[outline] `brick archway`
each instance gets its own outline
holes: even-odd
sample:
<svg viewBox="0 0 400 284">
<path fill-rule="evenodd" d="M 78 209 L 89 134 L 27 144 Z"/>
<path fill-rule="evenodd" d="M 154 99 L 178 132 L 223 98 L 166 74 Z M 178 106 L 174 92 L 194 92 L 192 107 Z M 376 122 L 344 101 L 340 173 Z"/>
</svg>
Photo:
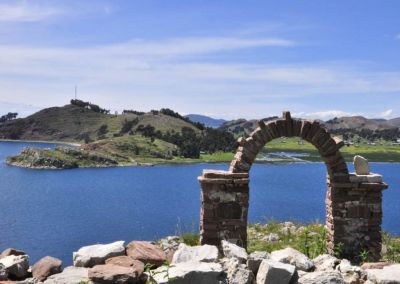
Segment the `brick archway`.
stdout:
<svg viewBox="0 0 400 284">
<path fill-rule="evenodd" d="M 373 259 L 379 259 L 381 248 L 382 190 L 388 186 L 380 180 L 371 180 L 366 176 L 359 176 L 349 173 L 346 163 L 339 150 L 344 144 L 340 139 L 333 137 L 316 121 L 310 121 L 298 119 L 292 119 L 289 112 L 284 112 L 282 118 L 267 122 L 259 121 L 259 126 L 246 139 L 242 138 L 238 139 L 239 147 L 228 171 L 205 170 L 199 179 L 202 189 L 202 202 L 200 226 L 201 244 L 207 244 L 220 245 L 221 240 L 225 239 L 244 247 L 247 247 L 247 218 L 249 202 L 249 172 L 257 155 L 266 144 L 274 139 L 282 137 L 300 137 L 315 146 L 327 168 L 326 223 L 328 236 L 327 241 L 328 252 L 332 254 L 336 245 L 342 244 L 343 250 L 343 256 L 356 261 L 361 251 L 367 249 Z"/>
</svg>

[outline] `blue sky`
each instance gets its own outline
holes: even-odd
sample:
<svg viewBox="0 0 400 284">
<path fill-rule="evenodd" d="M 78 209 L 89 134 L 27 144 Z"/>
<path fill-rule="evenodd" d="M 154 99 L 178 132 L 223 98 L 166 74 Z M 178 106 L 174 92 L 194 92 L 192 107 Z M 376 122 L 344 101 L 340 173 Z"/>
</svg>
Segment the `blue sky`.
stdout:
<svg viewBox="0 0 400 284">
<path fill-rule="evenodd" d="M 282 110 L 290 110 L 295 116 L 326 119 L 336 116 L 361 114 L 365 116 L 390 118 L 400 116 L 400 1 L 371 1 L 367 0 L 351 1 L 251 1 L 154 1 L 150 0 L 52 1 L 4 1 L 0 0 L 0 112 L 19 111 L 23 116 L 43 107 L 67 104 L 74 94 L 74 86 L 78 84 L 78 97 L 114 110 L 130 109 L 147 110 L 168 107 L 184 114 L 199 113 L 222 118 L 258 118 L 280 114 Z"/>
</svg>

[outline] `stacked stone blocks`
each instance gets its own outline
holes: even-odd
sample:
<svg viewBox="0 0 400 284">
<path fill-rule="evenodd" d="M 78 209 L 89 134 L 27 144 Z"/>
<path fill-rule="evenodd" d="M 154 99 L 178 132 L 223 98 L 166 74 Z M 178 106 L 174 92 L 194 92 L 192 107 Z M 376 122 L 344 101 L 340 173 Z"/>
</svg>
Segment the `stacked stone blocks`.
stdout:
<svg viewBox="0 0 400 284">
<path fill-rule="evenodd" d="M 249 178 L 248 173 L 259 152 L 271 140 L 282 137 L 300 137 L 315 146 L 326 165 L 327 171 L 327 184 L 326 205 L 327 245 L 328 252 L 332 254 L 340 247 L 342 247 L 343 255 L 356 261 L 362 250 L 368 250 L 372 259 L 378 259 L 381 248 L 381 237 L 380 233 L 382 216 L 382 190 L 388 186 L 380 180 L 372 182 L 367 182 L 354 174 L 349 174 L 346 163 L 339 150 L 345 144 L 339 138 L 333 137 L 316 121 L 292 119 L 289 112 L 284 112 L 282 118 L 267 122 L 259 121 L 259 126 L 252 132 L 248 138 L 240 138 L 238 142 L 239 146 L 228 172 L 207 170 L 203 174 L 199 179 L 202 189 L 202 202 L 200 226 L 201 243 L 220 246 L 221 240 L 228 240 L 244 247 L 247 245 L 247 216 L 249 201 Z"/>
</svg>

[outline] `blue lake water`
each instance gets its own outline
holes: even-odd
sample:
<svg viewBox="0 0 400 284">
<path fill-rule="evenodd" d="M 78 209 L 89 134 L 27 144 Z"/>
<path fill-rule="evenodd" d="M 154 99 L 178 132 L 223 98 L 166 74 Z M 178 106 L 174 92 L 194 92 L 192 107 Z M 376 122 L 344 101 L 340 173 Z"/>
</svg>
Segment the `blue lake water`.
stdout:
<svg viewBox="0 0 400 284">
<path fill-rule="evenodd" d="M 80 169 L 57 171 L 23 169 L 6 165 L 4 161 L 7 156 L 17 153 L 24 147 L 33 145 L 39 147 L 53 147 L 51 144 L 0 142 L 0 251 L 8 247 L 14 247 L 25 250 L 31 257 L 32 263 L 47 254 L 62 259 L 66 265 L 72 263 L 72 252 L 85 245 L 123 240 L 128 242 L 135 239 L 153 240 L 168 235 L 176 234 L 177 229 L 185 231 L 197 230 L 200 210 L 200 187 L 197 180 L 203 169 L 228 169 L 228 164 L 164 165 L 152 167 L 127 167 L 95 169 Z M 325 221 L 325 165 L 321 163 L 302 163 L 298 164 L 255 164 L 251 171 L 251 184 L 249 222 L 260 222 L 270 219 L 309 222 L 317 220 Z M 382 174 L 385 182 L 391 187 L 384 192 L 384 215 L 383 228 L 394 234 L 400 234 L 400 183 L 399 179 L 400 163 L 371 163 L 372 171 Z"/>
</svg>

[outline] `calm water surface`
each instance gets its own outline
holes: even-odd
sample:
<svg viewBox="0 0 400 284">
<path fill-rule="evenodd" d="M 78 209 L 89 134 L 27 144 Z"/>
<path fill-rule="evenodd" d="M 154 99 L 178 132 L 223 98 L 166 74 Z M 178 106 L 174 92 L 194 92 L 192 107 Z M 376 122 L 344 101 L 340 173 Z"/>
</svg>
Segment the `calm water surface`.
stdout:
<svg viewBox="0 0 400 284">
<path fill-rule="evenodd" d="M 23 249 L 30 255 L 33 262 L 46 255 L 58 257 L 67 265 L 72 262 L 72 252 L 85 245 L 123 240 L 128 241 L 136 239 L 152 240 L 168 235 L 176 234 L 177 229 L 185 231 L 197 230 L 200 210 L 200 187 L 197 180 L 203 169 L 228 169 L 228 164 L 166 165 L 151 167 L 134 167 L 95 169 L 80 169 L 57 171 L 23 169 L 9 166 L 4 163 L 5 157 L 17 153 L 25 146 L 54 147 L 50 144 L 0 142 L 0 251 L 10 246 Z M 259 164 L 252 166 L 249 222 L 264 221 L 273 218 L 279 220 L 296 220 L 306 222 L 325 219 L 325 167 L 322 163 L 280 164 Z M 400 163 L 371 163 L 372 171 L 382 174 L 390 188 L 384 194 L 384 229 L 394 234 L 400 234 L 400 183 L 399 179 Z"/>
</svg>

